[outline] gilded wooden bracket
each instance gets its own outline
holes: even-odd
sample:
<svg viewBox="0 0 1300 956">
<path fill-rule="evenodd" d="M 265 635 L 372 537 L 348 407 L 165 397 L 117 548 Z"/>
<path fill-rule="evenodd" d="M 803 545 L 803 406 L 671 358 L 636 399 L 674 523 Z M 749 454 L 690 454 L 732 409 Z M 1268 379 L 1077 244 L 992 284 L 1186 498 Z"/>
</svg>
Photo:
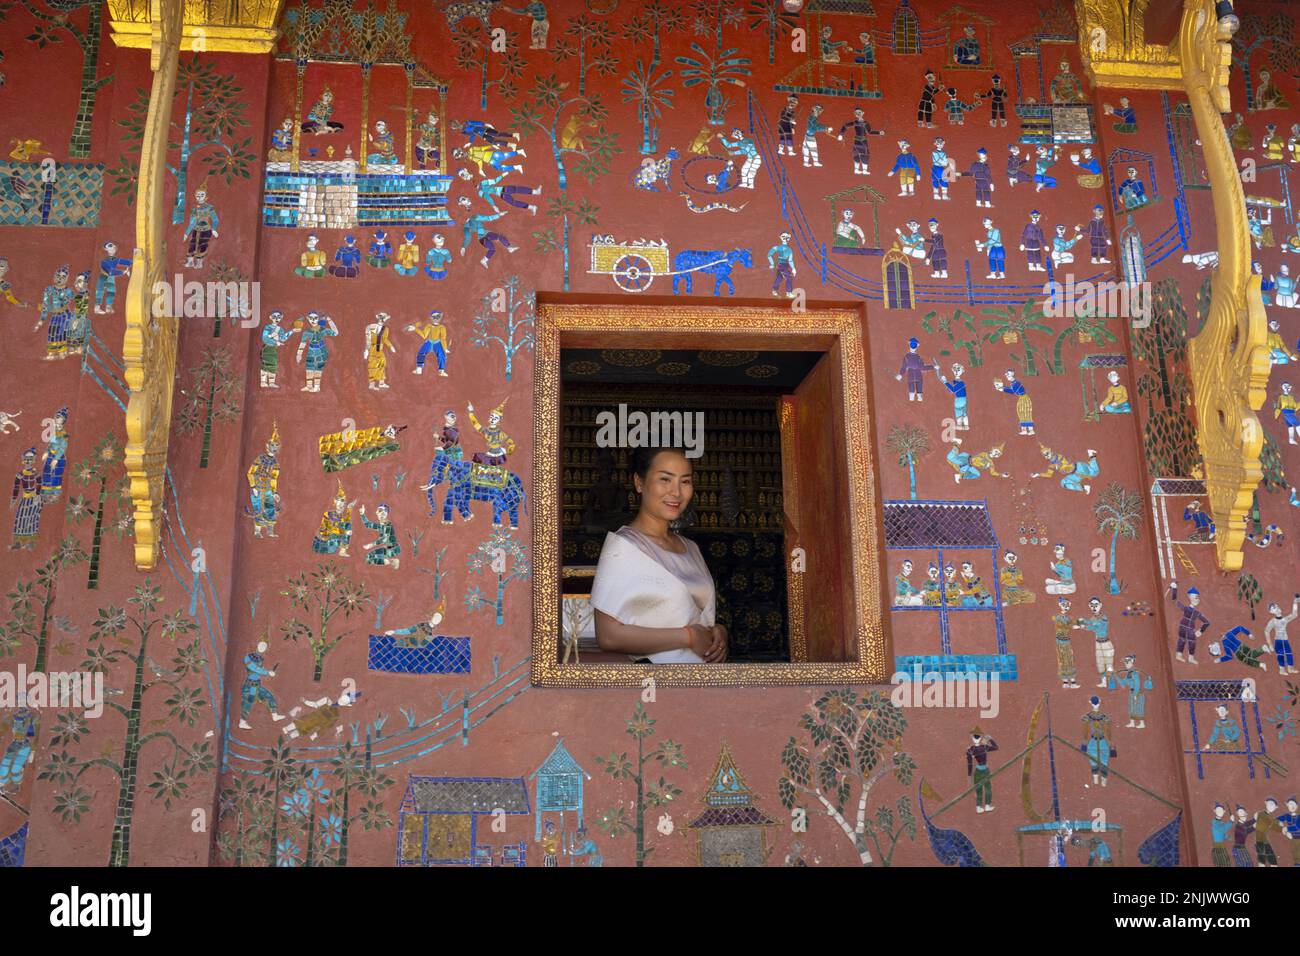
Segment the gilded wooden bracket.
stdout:
<svg viewBox="0 0 1300 956">
<path fill-rule="evenodd" d="M 238 0 L 234 2 L 213 2 L 209 0 L 182 0 L 184 18 L 180 44 L 184 49 L 198 53 L 214 52 L 267 53 L 274 49 L 280 34 L 276 25 L 284 0 Z M 142 48 L 151 47 L 153 42 L 151 9 L 154 5 L 152 0 L 107 0 L 112 38 L 119 47 Z"/>
<path fill-rule="evenodd" d="M 1216 526 L 1216 548 L 1220 569 L 1233 571 L 1241 569 L 1246 522 L 1262 472 L 1260 461 L 1264 435 L 1256 411 L 1264 404 L 1271 365 L 1266 345 L 1267 319 L 1261 296 L 1261 278 L 1252 272 L 1248 219 L 1240 173 L 1220 114 L 1229 110 L 1228 76 L 1235 19 L 1224 23 L 1216 20 L 1214 0 L 1186 0 L 1180 36 L 1184 83 L 1204 151 L 1215 215 L 1219 263 L 1212 276 L 1210 309 L 1204 328 L 1189 344 L 1189 360 L 1197 413 L 1197 434 L 1205 466 L 1208 495 Z"/>
<path fill-rule="evenodd" d="M 124 458 L 134 510 L 135 563 L 140 570 L 151 570 L 157 561 L 162 531 L 162 509 L 176 359 L 178 322 L 170 313 L 172 296 L 154 296 L 156 284 L 162 282 L 165 266 L 165 204 L 166 156 L 182 33 L 182 0 L 151 0 L 151 66 L 153 78 L 139 164 L 134 264 L 126 292 L 126 323 L 123 352 L 129 397 L 126 416 L 127 441 Z"/>
<path fill-rule="evenodd" d="M 1240 175 L 1221 115 L 1231 109 L 1228 84 L 1235 16 L 1218 17 L 1214 0 L 1185 0 L 1177 45 L 1165 46 L 1146 44 L 1143 20 L 1150 0 L 1076 0 L 1082 58 L 1095 86 L 1182 90 L 1188 97 L 1211 186 L 1219 261 L 1212 277 L 1212 296 L 1204 328 L 1189 344 L 1189 361 L 1196 411 L 1198 440 L 1216 532 L 1217 561 L 1223 571 L 1241 569 L 1246 522 L 1262 472 L 1260 458 L 1264 435 L 1256 412 L 1265 400 L 1270 364 L 1266 343 L 1267 319 L 1261 296 L 1261 279 L 1252 273 L 1248 221 Z"/>
<path fill-rule="evenodd" d="M 1182 89 L 1182 78 L 1178 51 L 1167 45 L 1147 43 L 1145 37 L 1145 14 L 1151 0 L 1075 0 L 1082 63 L 1096 87 Z"/>
</svg>

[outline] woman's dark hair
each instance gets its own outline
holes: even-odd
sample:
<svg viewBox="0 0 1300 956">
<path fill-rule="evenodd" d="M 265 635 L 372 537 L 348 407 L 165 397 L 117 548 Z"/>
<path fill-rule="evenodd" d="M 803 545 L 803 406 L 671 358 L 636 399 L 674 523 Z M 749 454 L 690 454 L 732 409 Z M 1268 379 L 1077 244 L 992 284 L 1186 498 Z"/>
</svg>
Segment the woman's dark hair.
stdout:
<svg viewBox="0 0 1300 956">
<path fill-rule="evenodd" d="M 661 453 L 668 452 L 685 456 L 685 450 L 681 448 L 665 446 L 641 446 L 633 449 L 629 457 L 629 469 L 645 482 L 654 459 Z"/>
</svg>

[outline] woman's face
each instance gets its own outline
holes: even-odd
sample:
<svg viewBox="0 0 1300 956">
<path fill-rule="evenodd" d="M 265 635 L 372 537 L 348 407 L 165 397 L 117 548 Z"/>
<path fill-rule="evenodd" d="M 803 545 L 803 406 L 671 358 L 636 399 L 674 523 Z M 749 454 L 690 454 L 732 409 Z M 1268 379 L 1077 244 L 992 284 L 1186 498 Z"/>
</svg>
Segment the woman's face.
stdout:
<svg viewBox="0 0 1300 956">
<path fill-rule="evenodd" d="M 634 477 L 637 492 L 642 495 L 641 510 L 656 518 L 666 521 L 671 521 L 681 516 L 693 497 L 693 484 L 692 465 L 681 452 L 662 451 L 655 456 L 644 479 L 639 476 Z"/>
</svg>

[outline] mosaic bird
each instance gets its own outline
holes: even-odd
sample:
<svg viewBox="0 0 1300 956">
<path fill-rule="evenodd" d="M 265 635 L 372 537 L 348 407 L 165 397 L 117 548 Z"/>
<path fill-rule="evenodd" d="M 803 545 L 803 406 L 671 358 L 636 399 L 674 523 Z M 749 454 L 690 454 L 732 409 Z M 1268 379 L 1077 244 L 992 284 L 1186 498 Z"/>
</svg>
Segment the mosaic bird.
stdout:
<svg viewBox="0 0 1300 956">
<path fill-rule="evenodd" d="M 38 155 L 50 155 L 49 151 L 43 148 L 40 140 L 34 139 L 21 139 L 13 138 L 10 142 L 13 147 L 9 155 L 12 159 L 25 162 Z"/>
</svg>

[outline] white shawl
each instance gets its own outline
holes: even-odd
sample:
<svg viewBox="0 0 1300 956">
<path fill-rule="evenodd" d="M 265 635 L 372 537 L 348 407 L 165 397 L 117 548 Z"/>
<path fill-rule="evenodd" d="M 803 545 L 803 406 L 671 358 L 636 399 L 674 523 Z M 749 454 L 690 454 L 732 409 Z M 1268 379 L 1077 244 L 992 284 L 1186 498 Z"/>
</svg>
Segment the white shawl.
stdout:
<svg viewBox="0 0 1300 956">
<path fill-rule="evenodd" d="M 592 586 L 590 603 L 592 607 L 607 614 L 628 625 L 659 628 L 683 628 L 694 623 L 710 627 L 715 623 L 716 595 L 711 595 L 706 607 L 700 609 L 685 585 L 662 565 L 639 548 L 633 541 L 614 533 L 608 533 L 601 552 Z M 645 655 L 654 663 L 703 663 L 703 659 L 688 648 Z"/>
</svg>

